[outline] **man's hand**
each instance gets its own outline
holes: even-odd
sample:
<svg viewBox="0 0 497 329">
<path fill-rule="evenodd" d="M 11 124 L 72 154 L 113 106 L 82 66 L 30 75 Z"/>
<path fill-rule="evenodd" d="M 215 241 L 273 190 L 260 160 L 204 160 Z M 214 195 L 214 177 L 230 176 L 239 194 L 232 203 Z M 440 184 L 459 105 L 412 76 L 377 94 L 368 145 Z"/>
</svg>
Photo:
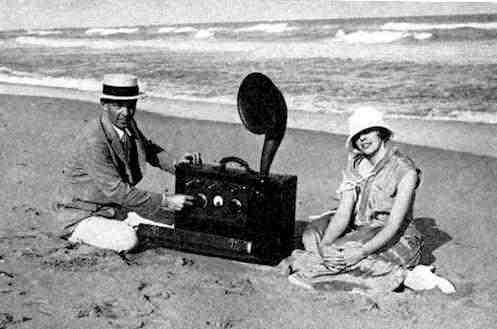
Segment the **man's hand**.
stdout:
<svg viewBox="0 0 497 329">
<path fill-rule="evenodd" d="M 163 198 L 161 206 L 164 208 L 166 208 L 174 211 L 178 211 L 182 210 L 185 206 L 191 206 L 193 205 L 194 197 L 189 195 L 177 194 L 173 195 L 164 195 Z"/>
<path fill-rule="evenodd" d="M 198 152 L 194 152 L 190 153 L 185 153 L 182 159 L 179 160 L 179 163 L 187 163 L 198 166 L 202 164 L 201 154 Z"/>
</svg>

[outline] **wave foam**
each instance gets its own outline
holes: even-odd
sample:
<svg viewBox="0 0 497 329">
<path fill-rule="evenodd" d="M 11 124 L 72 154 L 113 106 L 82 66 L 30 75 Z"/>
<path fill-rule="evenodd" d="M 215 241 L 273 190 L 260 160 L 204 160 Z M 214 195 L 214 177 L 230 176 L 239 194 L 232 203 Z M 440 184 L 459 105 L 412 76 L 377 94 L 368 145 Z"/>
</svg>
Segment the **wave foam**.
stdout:
<svg viewBox="0 0 497 329">
<path fill-rule="evenodd" d="M 463 28 L 485 29 L 488 30 L 493 29 L 497 29 L 497 22 L 493 22 L 481 23 L 477 22 L 467 23 L 455 23 L 437 24 L 415 23 L 389 22 L 381 26 L 381 30 L 406 31 L 417 31 L 442 29 L 447 30 Z"/>
<path fill-rule="evenodd" d="M 78 39 L 69 39 L 71 38 L 63 39 L 64 38 L 58 39 L 43 38 L 31 37 L 16 37 L 15 41 L 20 44 L 24 44 L 47 47 L 56 48 L 60 48 L 83 47 L 101 49 L 109 49 L 118 48 L 119 42 L 114 41 L 102 40 Z M 122 44 L 121 47 L 125 47 Z"/>
<path fill-rule="evenodd" d="M 258 24 L 246 27 L 235 29 L 234 32 L 256 32 L 277 33 L 281 33 L 289 31 L 297 30 L 299 28 L 290 26 L 289 27 L 287 23 L 276 23 L 274 24 Z"/>
<path fill-rule="evenodd" d="M 179 42 L 160 39 L 138 40 L 126 40 L 122 39 L 118 40 L 98 39 L 57 39 L 30 37 L 19 37 L 15 39 L 18 44 L 26 44 L 45 47 L 58 48 L 79 48 L 102 49 L 141 48 L 166 49 L 173 51 L 208 52 L 214 51 L 229 52 L 249 51 L 254 45 L 241 42 L 211 42 L 208 40 L 201 40 L 210 37 L 212 32 L 202 32 L 197 40 Z"/>
<path fill-rule="evenodd" d="M 91 78 L 81 79 L 66 77 L 55 77 L 33 73 L 13 70 L 4 66 L 0 66 L 0 83 L 70 89 L 91 92 L 98 92 L 101 87 L 101 82 Z M 353 108 L 341 105 L 330 98 L 319 95 L 287 95 L 287 101 L 290 110 L 301 112 L 326 114 L 347 113 Z M 497 112 L 463 111 L 455 110 L 447 114 L 425 115 L 402 113 L 387 113 L 387 117 L 391 118 L 416 119 L 432 121 L 459 121 L 464 122 L 497 124 Z M 176 92 L 171 92 L 171 87 L 166 90 L 153 90 L 147 91 L 147 95 L 151 97 L 188 101 L 235 105 L 237 99 L 232 95 L 203 96 L 190 95 L 187 90 Z M 142 82 L 146 87 L 146 81 Z"/>
<path fill-rule="evenodd" d="M 342 30 L 338 30 L 336 34 L 334 40 L 337 41 L 349 43 L 375 44 L 382 43 L 390 43 L 406 39 L 426 40 L 431 38 L 433 35 L 430 33 L 412 33 L 400 31 L 359 31 L 348 33 L 346 33 Z"/>
<path fill-rule="evenodd" d="M 0 82 L 12 84 L 33 85 L 49 87 L 64 88 L 75 89 L 85 91 L 98 91 L 101 87 L 101 82 L 93 79 L 80 79 L 64 77 L 59 77 L 43 76 L 38 74 L 27 72 L 13 70 L 2 66 L 0 69 Z"/>
<path fill-rule="evenodd" d="M 173 32 L 178 33 L 189 33 L 197 31 L 197 29 L 193 27 L 182 27 L 178 28 Z"/>
<path fill-rule="evenodd" d="M 33 37 L 16 37 L 16 43 L 55 48 L 79 48 L 102 49 L 116 49 L 130 47 L 140 47 L 159 48 L 172 46 L 169 44 L 165 45 L 161 43 L 161 40 L 118 40 L 96 39 L 70 39 L 72 38 L 62 39 L 39 38 Z"/>
<path fill-rule="evenodd" d="M 61 34 L 62 32 L 63 31 L 53 30 L 28 30 L 26 33 L 26 34 L 31 35 L 41 35 L 39 36 L 52 35 Z"/>
<path fill-rule="evenodd" d="M 20 71 L 13 70 L 5 66 L 0 66 L 0 74 L 3 74 L 16 75 L 28 77 L 28 76 L 32 77 L 36 75 L 33 73 L 28 72 Z"/>
<path fill-rule="evenodd" d="M 236 98 L 231 95 L 206 97 L 202 97 L 194 96 L 186 94 L 175 94 L 162 91 L 147 91 L 147 96 L 152 97 L 158 98 L 162 98 L 174 100 L 178 100 L 196 102 L 212 103 L 217 104 L 236 105 Z"/>
<path fill-rule="evenodd" d="M 468 122 L 482 122 L 486 123 L 497 124 L 497 113 L 483 112 L 461 111 L 453 111 L 449 114 L 449 118 L 453 120 Z"/>
<path fill-rule="evenodd" d="M 203 39 L 212 38 L 214 36 L 214 32 L 208 29 L 204 30 L 199 30 L 194 36 L 194 38 L 199 39 Z"/>
<path fill-rule="evenodd" d="M 167 27 L 162 27 L 157 30 L 156 33 L 161 34 L 172 34 L 189 33 L 193 33 L 198 31 L 198 29 L 193 27 L 188 26 L 184 27 L 179 27 L 165 26 Z"/>
<path fill-rule="evenodd" d="M 92 28 L 85 31 L 85 34 L 90 35 L 99 35 L 106 36 L 104 35 L 123 34 L 131 34 L 135 33 L 139 31 L 139 28 L 135 27 L 136 28 Z"/>
</svg>

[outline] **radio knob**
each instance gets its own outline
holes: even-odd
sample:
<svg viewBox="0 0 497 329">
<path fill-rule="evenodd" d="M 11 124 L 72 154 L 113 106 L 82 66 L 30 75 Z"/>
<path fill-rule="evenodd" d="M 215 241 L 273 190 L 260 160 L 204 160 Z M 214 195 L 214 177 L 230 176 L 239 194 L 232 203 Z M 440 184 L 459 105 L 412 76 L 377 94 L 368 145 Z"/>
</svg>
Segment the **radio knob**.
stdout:
<svg viewBox="0 0 497 329">
<path fill-rule="evenodd" d="M 202 194 L 203 193 L 198 193 L 194 201 L 195 206 L 202 208 L 206 208 L 208 203 L 206 195 Z"/>
<path fill-rule="evenodd" d="M 216 207 L 222 207 L 224 203 L 224 202 L 223 198 L 219 195 L 215 195 L 217 196 L 214 196 L 213 201 L 213 205 Z"/>
<path fill-rule="evenodd" d="M 242 205 L 241 201 L 235 198 L 231 200 L 229 206 L 231 213 L 237 213 L 241 211 L 242 209 Z"/>
</svg>

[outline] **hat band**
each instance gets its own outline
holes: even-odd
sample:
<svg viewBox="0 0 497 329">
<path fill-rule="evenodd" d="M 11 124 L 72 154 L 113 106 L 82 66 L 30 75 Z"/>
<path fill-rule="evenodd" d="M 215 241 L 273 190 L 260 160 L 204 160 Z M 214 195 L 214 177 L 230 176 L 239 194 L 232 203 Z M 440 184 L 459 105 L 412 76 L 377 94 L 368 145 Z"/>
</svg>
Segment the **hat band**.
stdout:
<svg viewBox="0 0 497 329">
<path fill-rule="evenodd" d="M 124 87 L 111 86 L 107 85 L 103 84 L 103 91 L 102 89 L 103 96 L 108 95 L 108 96 L 123 97 L 134 97 L 139 95 L 139 90 L 138 86 Z"/>
</svg>

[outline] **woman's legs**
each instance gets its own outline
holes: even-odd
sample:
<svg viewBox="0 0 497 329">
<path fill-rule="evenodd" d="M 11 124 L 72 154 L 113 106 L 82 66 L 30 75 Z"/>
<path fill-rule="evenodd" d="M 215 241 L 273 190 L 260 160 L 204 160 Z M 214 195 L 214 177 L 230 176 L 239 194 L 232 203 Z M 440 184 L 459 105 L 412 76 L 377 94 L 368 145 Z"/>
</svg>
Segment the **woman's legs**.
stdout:
<svg viewBox="0 0 497 329">
<path fill-rule="evenodd" d="M 328 226 L 330 221 L 333 216 L 331 215 L 327 215 L 313 221 L 309 223 L 303 233 L 302 237 L 302 241 L 304 245 L 305 250 L 311 251 L 319 255 L 321 254 L 319 248 L 320 243 L 323 237 L 325 231 Z"/>
</svg>

